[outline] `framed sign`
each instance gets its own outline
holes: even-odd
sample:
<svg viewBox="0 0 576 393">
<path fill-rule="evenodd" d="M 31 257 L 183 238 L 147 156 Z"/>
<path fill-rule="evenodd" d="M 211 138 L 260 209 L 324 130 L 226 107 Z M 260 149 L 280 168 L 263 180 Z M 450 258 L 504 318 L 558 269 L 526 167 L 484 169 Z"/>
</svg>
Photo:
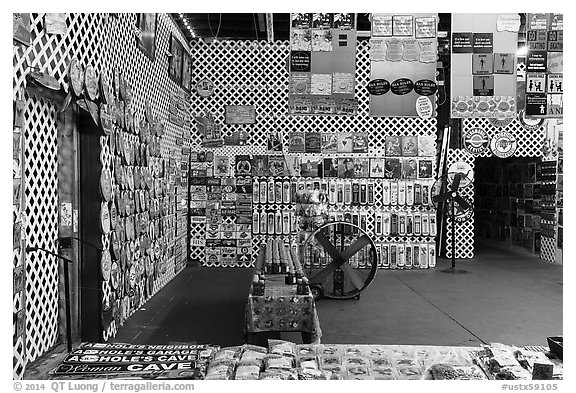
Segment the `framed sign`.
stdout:
<svg viewBox="0 0 576 393">
<path fill-rule="evenodd" d="M 182 70 L 182 83 L 181 85 L 184 90 L 189 93 L 191 92 L 191 84 L 192 62 L 192 57 L 188 52 L 184 51 L 183 53 Z"/>
<path fill-rule="evenodd" d="M 171 79 L 180 86 L 182 82 L 182 67 L 184 52 L 183 46 L 177 38 L 172 34 L 170 41 L 170 52 L 171 56 L 169 59 L 169 65 L 168 70 L 170 79 Z"/>
<path fill-rule="evenodd" d="M 31 45 L 31 33 L 30 18 L 30 14 L 26 13 L 13 13 L 13 39 L 23 44 L 27 45 Z"/>
<path fill-rule="evenodd" d="M 137 16 L 137 25 L 139 33 L 137 40 L 138 46 L 143 52 L 150 60 L 154 61 L 155 55 L 155 40 L 157 24 L 157 15 L 154 13 L 138 13 Z"/>
<path fill-rule="evenodd" d="M 256 118 L 255 109 L 253 105 L 225 105 L 225 124 L 256 124 Z"/>
</svg>

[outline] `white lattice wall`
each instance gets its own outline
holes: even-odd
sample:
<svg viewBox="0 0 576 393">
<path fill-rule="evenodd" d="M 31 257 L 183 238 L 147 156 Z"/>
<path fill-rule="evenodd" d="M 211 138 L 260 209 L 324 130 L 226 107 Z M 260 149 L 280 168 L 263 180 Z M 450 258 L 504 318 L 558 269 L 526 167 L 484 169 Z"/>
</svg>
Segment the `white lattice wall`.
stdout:
<svg viewBox="0 0 576 393">
<path fill-rule="evenodd" d="M 509 124 L 504 127 L 495 127 L 488 119 L 476 118 L 468 118 L 462 120 L 462 135 L 474 128 L 480 128 L 487 132 L 489 138 L 494 137 L 497 133 L 505 131 L 514 135 L 517 141 L 517 149 L 514 155 L 516 157 L 540 157 L 542 154 L 542 145 L 545 134 L 545 124 L 541 126 L 538 130 L 532 131 L 525 129 L 516 117 Z M 464 223 L 459 223 L 457 230 L 457 251 L 456 258 L 473 258 L 474 254 L 474 215 L 470 220 Z M 474 169 L 475 156 L 463 149 L 449 149 L 447 167 L 454 162 L 459 161 L 470 163 Z M 451 258 L 452 252 L 451 237 L 451 220 L 448 218 L 446 235 L 448 240 L 447 245 L 447 256 Z M 473 183 L 464 190 L 464 194 L 467 199 L 473 203 L 475 192 Z M 489 157 L 493 155 L 489 148 L 479 157 Z M 543 237 L 542 242 L 542 251 L 544 256 L 545 242 Z"/>
<path fill-rule="evenodd" d="M 136 21 L 136 14 L 66 14 L 67 33 L 63 35 L 47 35 L 44 30 L 44 14 L 32 13 L 31 18 L 32 42 L 31 46 L 14 45 L 13 58 L 13 99 L 17 97 L 18 91 L 25 87 L 25 78 L 29 66 L 36 66 L 46 70 L 67 88 L 67 67 L 72 58 L 77 58 L 83 66 L 92 65 L 98 74 L 106 73 L 110 79 L 114 69 L 119 67 L 132 87 L 134 110 L 142 114 L 146 100 L 150 103 L 154 114 L 165 124 L 165 133 L 161 143 L 161 154 L 163 159 L 174 158 L 180 160 L 181 148 L 175 144 L 176 137 L 182 137 L 184 129 L 168 122 L 169 94 L 180 89 L 168 77 L 168 60 L 166 53 L 169 47 L 170 34 L 175 33 L 187 48 L 186 40 L 168 14 L 158 14 L 157 24 L 155 62 L 150 61 L 137 47 L 133 31 Z M 24 192 L 27 219 L 24 231 L 28 244 L 56 251 L 55 240 L 58 234 L 56 158 L 57 146 L 56 109 L 52 103 L 35 98 L 26 98 L 24 137 L 24 170 L 26 177 Z M 56 259 L 41 253 L 29 253 L 25 262 L 26 270 L 26 347 L 22 341 L 14 342 L 14 378 L 21 378 L 27 363 L 36 359 L 56 343 L 58 336 L 58 267 Z M 174 257 L 171 251 L 175 239 L 171 235 L 162 240 L 167 243 L 165 259 L 158 262 L 160 267 L 155 278 L 153 293 L 155 293 L 177 274 L 185 259 L 184 253 Z M 111 163 L 108 137 L 101 137 L 101 144 L 104 148 L 101 158 L 105 167 L 110 168 Z M 109 337 L 116 333 L 117 325 L 113 322 L 105 335 Z M 111 296 L 111 287 L 105 283 L 103 287 L 105 296 Z M 170 216 L 174 221 L 176 216 L 173 210 Z M 104 238 L 104 246 L 109 245 L 109 240 Z M 117 299 L 116 306 L 121 304 Z"/>
<path fill-rule="evenodd" d="M 213 150 L 215 155 L 229 156 L 233 165 L 234 155 L 249 154 L 267 154 L 267 136 L 269 131 L 281 131 L 283 135 L 283 154 L 287 153 L 289 131 L 348 132 L 368 132 L 369 152 L 348 154 L 355 157 L 384 157 L 386 135 L 419 135 L 436 137 L 436 119 L 389 117 L 370 117 L 369 112 L 369 96 L 366 86 L 370 78 L 369 46 L 367 41 L 358 41 L 356 51 L 356 97 L 359 102 L 358 114 L 354 116 L 331 116 L 327 115 L 297 116 L 288 116 L 289 75 L 287 61 L 290 51 L 288 42 L 219 41 L 208 44 L 201 42 L 192 44 L 191 50 L 194 61 L 192 82 L 207 78 L 215 83 L 215 91 L 212 97 L 203 98 L 196 94 L 191 95 L 192 114 L 196 116 L 209 112 L 214 115 L 216 123 L 222 124 L 222 136 L 230 136 L 233 131 L 243 129 L 249 133 L 247 144 L 243 146 L 225 146 Z M 256 125 L 224 125 L 224 106 L 236 104 L 254 105 L 256 113 Z M 374 209 L 359 207 L 346 207 L 347 212 L 364 211 L 368 214 L 367 228 L 372 233 L 374 226 Z M 270 204 L 254 204 L 254 210 L 293 210 L 293 206 Z M 205 224 L 191 224 L 189 235 L 193 238 L 202 239 L 205 234 Z M 192 259 L 206 260 L 204 246 L 191 246 L 189 252 Z M 192 150 L 205 150 L 201 144 L 201 138 L 193 127 L 191 142 Z M 260 243 L 266 239 L 266 235 L 253 235 L 252 254 L 255 258 Z M 381 179 L 368 179 L 375 183 L 375 194 L 376 208 L 382 208 L 378 196 L 381 191 Z M 345 154 L 304 154 L 326 158 L 348 156 Z M 414 241 L 429 242 L 430 237 L 411 238 Z M 289 177 L 275 177 L 274 180 L 296 180 Z M 422 208 L 399 208 L 405 211 L 414 211 Z M 221 266 L 218 261 L 207 266 Z M 236 266 L 247 266 L 247 263 L 237 263 Z M 399 241 L 399 238 L 390 238 L 389 241 Z M 342 208 L 330 207 L 329 210 L 337 210 Z M 385 210 L 394 211 L 390 206 Z"/>
</svg>

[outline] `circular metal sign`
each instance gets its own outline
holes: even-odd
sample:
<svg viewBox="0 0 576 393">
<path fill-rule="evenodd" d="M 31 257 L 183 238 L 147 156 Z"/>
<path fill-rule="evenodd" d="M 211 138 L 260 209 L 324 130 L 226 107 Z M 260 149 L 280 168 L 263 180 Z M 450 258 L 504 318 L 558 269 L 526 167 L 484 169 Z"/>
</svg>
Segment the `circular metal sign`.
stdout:
<svg viewBox="0 0 576 393">
<path fill-rule="evenodd" d="M 495 156 L 502 158 L 506 158 L 512 156 L 516 152 L 517 146 L 517 141 L 515 137 L 511 133 L 507 132 L 500 132 L 494 136 L 491 140 L 490 145 L 492 151 Z"/>
<path fill-rule="evenodd" d="M 481 128 L 475 128 L 468 130 L 464 136 L 464 146 L 467 151 L 474 155 L 480 155 L 484 153 L 488 148 L 490 141 L 486 132 Z"/>
<path fill-rule="evenodd" d="M 518 118 L 520 122 L 523 127 L 524 128 L 530 131 L 534 131 L 537 130 L 544 124 L 545 120 L 544 118 L 527 118 L 525 112 L 525 110 L 521 110 L 518 114 Z"/>
<path fill-rule="evenodd" d="M 88 98 L 92 100 L 96 100 L 98 96 L 98 89 L 99 85 L 98 81 L 98 77 L 94 68 L 90 65 L 88 65 L 85 70 L 85 87 Z"/>
<path fill-rule="evenodd" d="M 460 223 L 465 222 L 471 219 L 474 211 L 472 208 L 465 209 L 463 208 L 456 202 L 454 212 L 455 212 L 454 219 L 455 223 Z"/>
<path fill-rule="evenodd" d="M 107 202 L 102 202 L 101 205 L 100 219 L 102 232 L 105 234 L 109 233 L 111 228 L 110 215 Z"/>
<path fill-rule="evenodd" d="M 452 184 L 454 178 L 457 173 L 462 173 L 463 175 L 459 184 L 459 188 L 463 188 L 466 187 L 472 183 L 474 175 L 473 169 L 472 169 L 471 165 L 465 162 L 456 162 L 451 164 L 448 170 L 447 176 L 450 184 Z"/>
<path fill-rule="evenodd" d="M 102 251 L 101 262 L 101 271 L 102 273 L 103 281 L 107 282 L 110 279 L 112 262 L 111 257 L 111 256 L 108 250 L 104 250 Z"/>
<path fill-rule="evenodd" d="M 82 94 L 84 86 L 84 71 L 78 59 L 74 58 L 70 61 L 69 70 L 69 79 L 71 83 L 73 92 L 76 96 L 80 96 Z"/>
<path fill-rule="evenodd" d="M 204 78 L 197 82 L 196 86 L 196 90 L 198 94 L 199 95 L 206 98 L 211 96 L 214 94 L 215 86 L 213 82 L 211 80 Z"/>
<path fill-rule="evenodd" d="M 488 121 L 494 126 L 499 128 L 503 128 L 507 126 L 512 122 L 513 118 L 511 117 L 507 117 L 503 118 L 489 118 Z M 506 102 L 502 102 L 499 104 L 503 104 Z"/>
</svg>

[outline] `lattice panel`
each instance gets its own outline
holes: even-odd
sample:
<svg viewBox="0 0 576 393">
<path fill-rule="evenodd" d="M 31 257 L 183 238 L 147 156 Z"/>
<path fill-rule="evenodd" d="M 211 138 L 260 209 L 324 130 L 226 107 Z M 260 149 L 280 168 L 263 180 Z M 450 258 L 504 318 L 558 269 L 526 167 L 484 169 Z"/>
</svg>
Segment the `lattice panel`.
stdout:
<svg viewBox="0 0 576 393">
<path fill-rule="evenodd" d="M 541 240 L 541 259 L 552 263 L 556 261 L 556 242 L 554 238 L 542 237 Z"/>
<path fill-rule="evenodd" d="M 513 156 L 518 157 L 540 157 L 542 154 L 542 144 L 544 140 L 545 133 L 546 121 L 537 131 L 530 131 L 525 129 L 516 117 L 506 126 L 501 128 L 493 126 L 488 119 L 476 118 L 467 118 L 463 120 L 463 134 L 473 128 L 480 128 L 487 132 L 489 138 L 493 138 L 497 133 L 505 131 L 510 133 L 516 138 L 517 144 L 517 149 Z M 489 148 L 480 156 L 488 157 L 493 155 Z"/>
<path fill-rule="evenodd" d="M 56 110 L 53 105 L 42 100 L 28 99 L 24 115 L 25 121 L 24 144 L 24 170 L 26 181 L 24 187 L 26 214 L 25 234 L 28 245 L 40 247 L 56 253 L 57 224 L 58 220 L 57 207 L 57 172 L 56 168 L 57 138 Z M 55 343 L 58 335 L 58 259 L 41 252 L 27 253 L 26 270 L 26 357 L 27 361 L 33 361 Z"/>
<path fill-rule="evenodd" d="M 456 230 L 456 258 L 474 258 L 474 214 L 470 219 L 463 223 L 457 223 Z M 447 159 L 447 168 L 454 162 L 462 161 L 470 164 L 474 169 L 474 156 L 464 150 L 459 150 L 449 149 Z M 452 258 L 452 244 L 451 240 L 452 232 L 452 222 L 447 211 L 446 216 L 447 229 L 445 233 L 447 258 Z M 461 195 L 473 205 L 475 193 L 474 185 L 472 184 L 467 187 L 460 190 Z"/>
<path fill-rule="evenodd" d="M 25 78 L 30 66 L 37 66 L 42 70 L 46 70 L 68 90 L 67 70 L 71 58 L 76 57 L 83 66 L 93 65 L 98 74 L 105 72 L 111 81 L 113 69 L 119 68 L 133 89 L 133 103 L 135 111 L 143 113 L 145 100 L 150 102 L 153 112 L 165 125 L 165 133 L 161 143 L 161 157 L 180 160 L 181 148 L 176 145 L 176 138 L 183 135 L 183 129 L 167 122 L 169 94 L 180 89 L 167 77 L 168 59 L 166 55 L 169 45 L 170 32 L 176 34 L 187 49 L 188 46 L 185 39 L 168 14 L 158 14 L 155 61 L 151 62 L 137 47 L 134 32 L 136 14 L 101 14 L 84 13 L 66 15 L 67 32 L 63 35 L 46 35 L 44 29 L 44 14 L 31 14 L 32 42 L 31 46 L 13 45 L 13 98 L 25 84 Z M 24 156 L 24 162 L 27 179 L 25 190 L 27 224 L 24 232 L 30 244 L 56 251 L 54 241 L 57 237 L 56 111 L 52 104 L 33 98 L 27 101 Z M 58 335 L 58 272 L 56 259 L 40 253 L 29 253 L 28 257 L 26 286 L 27 290 L 27 333 L 26 348 L 21 341 L 14 344 L 14 370 L 22 373 L 25 364 L 41 355 L 55 343 Z M 175 256 L 165 254 L 162 273 L 158 275 L 154 287 L 153 294 L 175 276 Z M 101 159 L 105 168 L 111 167 L 108 137 L 102 137 L 101 144 L 103 149 Z M 106 336 L 114 336 L 118 326 L 115 320 L 106 332 Z M 110 286 L 103 286 L 104 296 L 110 299 L 112 292 Z M 169 221 L 175 224 L 176 216 L 172 208 Z M 175 238 L 171 235 L 166 238 L 172 247 Z M 183 254 L 178 256 L 181 266 L 187 255 Z M 104 236 L 103 241 L 105 247 L 109 246 L 109 238 Z M 184 227 L 186 217 L 181 215 Z M 142 305 L 146 298 L 137 303 Z"/>
<path fill-rule="evenodd" d="M 352 132 L 368 132 L 368 153 L 304 154 L 321 157 L 380 157 L 384 155 L 386 135 L 409 135 L 436 136 L 436 119 L 373 117 L 369 116 L 369 96 L 365 87 L 370 79 L 369 45 L 367 41 L 358 41 L 356 52 L 356 97 L 359 102 L 358 114 L 354 116 L 331 116 L 327 115 L 299 116 L 287 116 L 289 76 L 287 61 L 290 51 L 288 42 L 278 41 L 273 43 L 233 41 L 219 41 L 208 44 L 201 42 L 193 43 L 191 49 L 194 60 L 193 83 L 207 77 L 215 84 L 215 92 L 210 98 L 203 98 L 196 94 L 191 95 L 191 109 L 193 117 L 211 112 L 217 124 L 221 124 L 223 136 L 228 136 L 238 129 L 248 131 L 248 140 L 246 146 L 226 146 L 210 150 L 217 156 L 228 156 L 233 165 L 235 154 L 267 154 L 267 139 L 269 131 L 280 131 L 283 137 L 283 154 L 296 154 L 288 152 L 288 135 L 289 131 Z M 224 107 L 229 104 L 254 104 L 257 116 L 255 125 L 234 125 L 224 124 Z M 189 251 L 191 258 L 196 258 L 209 266 L 218 266 L 220 262 L 208 263 L 201 247 L 192 246 Z M 295 205 L 254 204 L 254 210 L 293 210 Z M 252 261 L 256 258 L 259 245 L 267 236 L 254 234 L 252 244 Z M 202 224 L 193 224 L 190 230 L 191 239 L 203 239 Z M 193 127 L 191 145 L 193 149 L 202 150 L 201 137 Z M 370 179 L 375 185 L 375 193 L 382 193 L 381 180 Z M 369 214 L 367 222 L 368 231 L 374 231 L 373 214 Z M 381 208 L 379 198 L 375 195 L 375 207 Z M 290 180 L 290 178 L 281 177 L 274 180 Z"/>
</svg>

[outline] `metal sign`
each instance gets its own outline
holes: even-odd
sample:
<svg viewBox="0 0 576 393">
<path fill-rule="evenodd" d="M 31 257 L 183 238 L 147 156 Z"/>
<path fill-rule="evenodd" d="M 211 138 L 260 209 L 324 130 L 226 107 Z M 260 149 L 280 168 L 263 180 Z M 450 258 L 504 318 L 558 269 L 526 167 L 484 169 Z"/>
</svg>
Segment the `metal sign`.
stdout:
<svg viewBox="0 0 576 393">
<path fill-rule="evenodd" d="M 502 132 L 495 135 L 492 139 L 490 143 L 491 150 L 496 157 L 505 158 L 512 156 L 516 152 L 517 146 L 517 141 L 515 137 L 511 133 L 507 132 Z"/>
<path fill-rule="evenodd" d="M 486 131 L 481 128 L 473 128 L 468 130 L 464 136 L 464 146 L 467 151 L 474 155 L 480 155 L 484 153 L 488 148 L 490 140 Z"/>
</svg>

